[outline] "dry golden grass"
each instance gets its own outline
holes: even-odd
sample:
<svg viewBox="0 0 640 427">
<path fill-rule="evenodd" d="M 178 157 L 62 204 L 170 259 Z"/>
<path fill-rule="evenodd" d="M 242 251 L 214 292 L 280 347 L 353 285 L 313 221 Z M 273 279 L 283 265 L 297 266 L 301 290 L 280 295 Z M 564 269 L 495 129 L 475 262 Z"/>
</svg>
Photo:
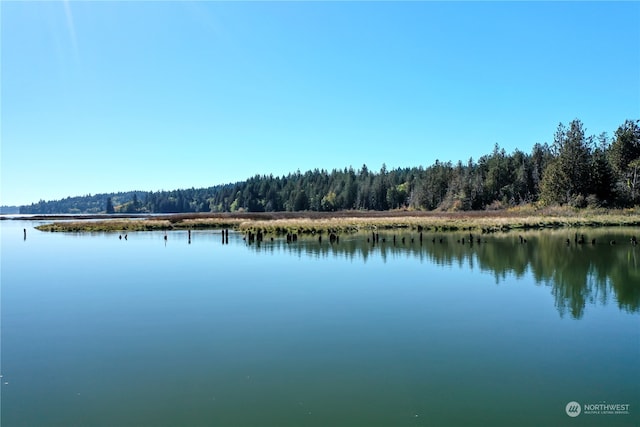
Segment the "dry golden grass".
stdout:
<svg viewBox="0 0 640 427">
<path fill-rule="evenodd" d="M 184 214 L 168 215 L 131 219 L 107 219 L 103 216 L 98 219 L 57 222 L 36 227 L 44 231 L 57 231 L 86 232 L 105 231 L 109 232 L 184 229 L 214 229 L 227 228 L 245 232 L 250 231 L 276 234 L 293 233 L 301 234 L 330 232 L 343 233 L 370 230 L 400 229 L 449 231 L 462 230 L 481 230 L 488 232 L 501 230 L 570 227 L 626 226 L 640 226 L 640 208 L 621 210 L 579 210 L 563 207 L 537 208 L 528 204 L 528 206 L 498 211 L 446 212 L 402 211 L 371 212 L 355 211 L 344 211 L 332 213 L 305 212 L 199 214 Z"/>
</svg>

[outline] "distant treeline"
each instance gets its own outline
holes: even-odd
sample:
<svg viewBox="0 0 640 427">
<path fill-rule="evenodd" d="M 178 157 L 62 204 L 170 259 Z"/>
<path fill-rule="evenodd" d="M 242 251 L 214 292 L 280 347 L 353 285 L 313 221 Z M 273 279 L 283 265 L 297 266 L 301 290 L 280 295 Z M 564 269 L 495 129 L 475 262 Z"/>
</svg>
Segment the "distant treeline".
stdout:
<svg viewBox="0 0 640 427">
<path fill-rule="evenodd" d="M 384 164 L 377 173 L 364 165 L 358 170 L 351 168 L 297 172 L 285 176 L 257 175 L 245 181 L 206 188 L 151 192 L 136 191 L 67 198 L 56 201 L 43 201 L 19 208 L 21 213 L 45 214 L 62 213 L 170 213 L 174 212 L 285 211 L 385 210 L 403 208 L 430 210 L 469 210 L 498 209 L 525 203 L 564 204 L 577 207 L 623 207 L 640 204 L 640 120 L 627 120 L 615 132 L 612 139 L 605 133 L 595 136 L 586 136 L 582 121 L 576 119 L 567 126 L 559 123 L 552 144 L 535 144 L 530 154 L 517 150 L 510 154 L 496 144 L 492 153 L 482 156 L 477 161 L 437 162 L 425 168 L 421 166 L 388 170 Z"/>
<path fill-rule="evenodd" d="M 20 211 L 20 207 L 18 206 L 0 206 L 0 214 L 18 214 Z"/>
</svg>

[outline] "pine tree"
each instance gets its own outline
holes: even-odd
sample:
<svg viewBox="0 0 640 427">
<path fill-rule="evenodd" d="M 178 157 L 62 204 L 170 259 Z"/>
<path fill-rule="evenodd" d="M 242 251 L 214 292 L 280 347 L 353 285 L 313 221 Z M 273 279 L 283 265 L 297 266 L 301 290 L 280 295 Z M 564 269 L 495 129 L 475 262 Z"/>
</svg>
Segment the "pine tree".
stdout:
<svg viewBox="0 0 640 427">
<path fill-rule="evenodd" d="M 591 160 L 592 155 L 590 147 L 591 139 L 586 137 L 582 122 L 576 119 L 570 123 L 569 128 L 560 123 L 555 134 L 552 149 L 556 157 L 545 169 L 542 182 L 542 199 L 548 203 L 573 203 L 574 200 L 583 199 L 588 195 Z"/>
<path fill-rule="evenodd" d="M 115 212 L 111 197 L 108 197 L 106 203 L 106 213 L 108 214 L 112 214 Z"/>
</svg>

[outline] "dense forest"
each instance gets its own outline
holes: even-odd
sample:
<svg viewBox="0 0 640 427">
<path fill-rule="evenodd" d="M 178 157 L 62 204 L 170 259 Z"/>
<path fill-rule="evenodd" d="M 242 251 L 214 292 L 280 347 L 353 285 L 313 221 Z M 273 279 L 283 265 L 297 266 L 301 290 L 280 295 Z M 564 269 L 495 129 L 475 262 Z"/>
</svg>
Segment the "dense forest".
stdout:
<svg viewBox="0 0 640 427">
<path fill-rule="evenodd" d="M 383 210 L 404 208 L 426 210 L 468 210 L 499 209 L 521 204 L 534 203 L 580 207 L 622 207 L 640 204 L 640 120 L 627 120 L 615 132 L 611 139 L 606 133 L 587 137 L 582 121 L 575 119 L 567 125 L 559 124 L 555 132 L 552 144 L 535 144 L 530 154 L 517 150 L 508 154 L 496 144 L 491 153 L 474 160 L 454 163 L 437 161 L 428 167 L 421 166 L 388 170 L 384 164 L 379 171 L 370 171 L 366 165 L 357 170 L 351 168 L 297 172 L 281 177 L 257 175 L 245 181 L 206 188 L 151 192 L 135 191 L 74 197 L 56 201 L 43 201 L 19 208 L 21 213 L 43 214 L 64 213 L 168 213 L 176 212 L 287 211 Z"/>
</svg>

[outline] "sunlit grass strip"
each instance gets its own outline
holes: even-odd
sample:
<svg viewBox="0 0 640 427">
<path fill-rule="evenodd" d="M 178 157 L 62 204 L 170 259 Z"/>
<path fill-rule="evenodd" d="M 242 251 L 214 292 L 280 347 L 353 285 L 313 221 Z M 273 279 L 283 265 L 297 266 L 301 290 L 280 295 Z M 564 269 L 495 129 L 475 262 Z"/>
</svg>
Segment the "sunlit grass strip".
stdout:
<svg viewBox="0 0 640 427">
<path fill-rule="evenodd" d="M 640 209 L 632 209 L 611 211 L 601 210 L 588 210 L 578 211 L 565 208 L 550 208 L 538 210 L 528 208 L 494 212 L 404 212 L 392 211 L 386 217 L 384 212 L 354 212 L 350 217 L 349 212 L 324 213 L 299 213 L 293 217 L 288 213 L 229 215 L 208 217 L 204 216 L 192 217 L 183 215 L 167 216 L 159 218 L 87 220 L 65 221 L 42 225 L 35 228 L 44 231 L 75 232 L 99 232 L 144 231 L 186 229 L 216 229 L 225 228 L 246 232 L 250 231 L 271 234 L 297 233 L 302 234 L 325 233 L 350 233 L 359 231 L 401 229 L 435 231 L 479 230 L 486 232 L 505 231 L 513 229 L 527 229 L 575 227 L 626 226 L 640 226 Z"/>
<path fill-rule="evenodd" d="M 35 227 L 37 229 L 41 231 L 60 232 L 107 232 L 130 231 L 144 231 L 167 230 L 172 228 L 170 221 L 166 220 L 113 220 L 91 221 L 84 221 L 55 222 L 50 224 L 45 224 Z"/>
<path fill-rule="evenodd" d="M 290 219 L 245 221 L 240 224 L 238 231 L 254 231 L 261 230 L 266 233 L 280 234 L 290 232 L 303 234 L 328 232 L 345 233 L 372 230 L 384 230 L 399 229 L 444 231 L 475 230 L 488 232 L 503 231 L 514 229 L 530 229 L 572 227 L 629 226 L 640 226 L 640 217 L 602 215 L 586 218 L 561 216 L 551 217 L 534 216 L 520 217 L 516 216 L 502 217 L 474 217 L 454 218 L 446 216 L 440 217 L 343 218 L 318 219 Z"/>
</svg>

